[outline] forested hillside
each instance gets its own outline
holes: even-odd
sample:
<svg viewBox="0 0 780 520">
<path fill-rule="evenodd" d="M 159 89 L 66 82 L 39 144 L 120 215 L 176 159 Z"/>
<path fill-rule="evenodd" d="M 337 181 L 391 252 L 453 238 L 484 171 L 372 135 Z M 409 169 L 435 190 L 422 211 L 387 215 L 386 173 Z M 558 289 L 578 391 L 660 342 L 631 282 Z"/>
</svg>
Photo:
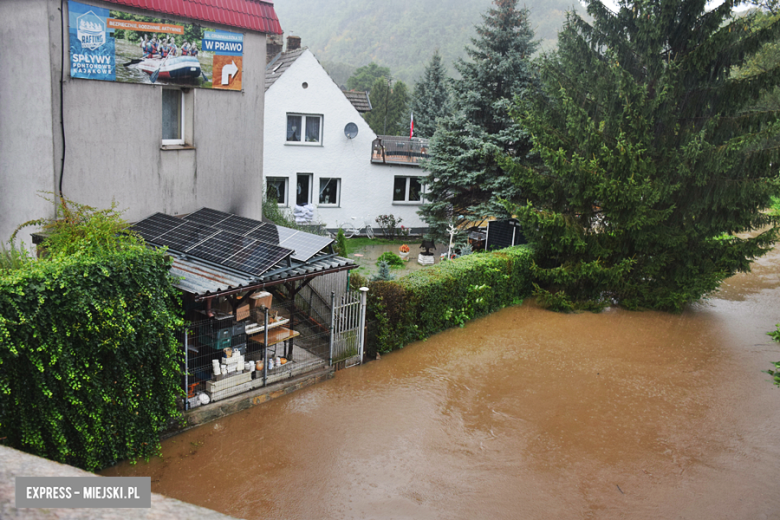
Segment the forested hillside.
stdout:
<svg viewBox="0 0 780 520">
<path fill-rule="evenodd" d="M 440 51 L 444 62 L 451 74 L 453 60 L 464 55 L 464 47 L 474 35 L 474 26 L 482 22 L 481 14 L 486 13 L 492 0 L 423 0 L 392 2 L 376 0 L 275 0 L 274 5 L 286 36 L 292 34 L 302 37 L 302 45 L 309 47 L 338 83 L 344 84 L 354 69 L 372 61 L 390 68 L 395 78 L 411 83 L 418 78 L 437 47 Z M 525 3 L 531 13 L 532 25 L 544 49 L 554 46 L 558 31 L 564 23 L 566 11 L 575 7 L 575 0 L 529 0 Z"/>
</svg>

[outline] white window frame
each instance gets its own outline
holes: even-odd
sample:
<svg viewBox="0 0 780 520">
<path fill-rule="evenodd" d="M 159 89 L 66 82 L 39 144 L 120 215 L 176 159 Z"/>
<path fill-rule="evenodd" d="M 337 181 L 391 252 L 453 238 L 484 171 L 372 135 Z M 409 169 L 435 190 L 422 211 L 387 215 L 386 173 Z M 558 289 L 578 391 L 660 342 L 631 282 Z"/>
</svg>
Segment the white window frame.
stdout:
<svg viewBox="0 0 780 520">
<path fill-rule="evenodd" d="M 285 144 L 296 146 L 322 146 L 324 129 L 323 120 L 323 114 L 286 113 L 284 130 L 285 138 Z M 308 118 L 315 118 L 319 119 L 319 139 L 315 143 L 314 141 L 310 142 L 305 141 L 304 137 L 306 126 L 306 122 Z M 290 116 L 301 117 L 300 140 L 291 140 L 287 139 L 287 121 Z"/>
<path fill-rule="evenodd" d="M 312 204 L 312 200 L 314 177 L 313 173 L 301 172 L 296 174 L 295 202 L 295 206 L 299 205 L 297 201 L 298 199 L 298 178 L 302 176 L 306 176 L 309 178 L 308 187 L 307 202 L 300 205 Z"/>
<path fill-rule="evenodd" d="M 161 144 L 164 146 L 183 146 L 185 143 L 185 138 L 186 132 L 185 127 L 186 117 L 185 93 L 181 89 L 169 88 L 164 88 L 160 90 L 163 92 L 167 90 L 178 92 L 180 96 L 180 116 L 179 135 L 180 137 L 176 139 L 164 139 L 163 137 Z M 161 98 L 162 100 L 162 93 Z M 162 125 L 162 118 L 161 123 Z"/>
<path fill-rule="evenodd" d="M 319 177 L 318 198 L 318 207 L 340 207 L 341 189 L 341 178 L 327 177 Z M 323 181 L 333 182 L 334 180 L 336 183 L 336 198 L 335 202 L 331 202 L 325 203 L 319 201 L 322 195 L 322 185 Z"/>
<path fill-rule="evenodd" d="M 420 205 L 424 203 L 425 199 L 425 191 L 423 182 L 424 176 L 394 176 L 393 181 L 393 191 L 392 204 L 397 205 Z M 395 181 L 400 178 L 405 179 L 405 187 L 404 200 L 400 201 L 394 200 L 395 188 Z M 417 179 L 421 185 L 420 194 L 420 200 L 409 200 L 409 196 L 411 184 L 410 179 Z"/>
<path fill-rule="evenodd" d="M 274 181 L 281 181 L 284 185 L 284 195 L 283 200 L 277 200 L 277 205 L 280 207 L 287 207 L 288 205 L 290 191 L 289 188 L 290 183 L 288 177 L 274 177 L 270 176 L 266 178 L 266 183 L 265 192 L 268 193 L 269 182 Z"/>
</svg>

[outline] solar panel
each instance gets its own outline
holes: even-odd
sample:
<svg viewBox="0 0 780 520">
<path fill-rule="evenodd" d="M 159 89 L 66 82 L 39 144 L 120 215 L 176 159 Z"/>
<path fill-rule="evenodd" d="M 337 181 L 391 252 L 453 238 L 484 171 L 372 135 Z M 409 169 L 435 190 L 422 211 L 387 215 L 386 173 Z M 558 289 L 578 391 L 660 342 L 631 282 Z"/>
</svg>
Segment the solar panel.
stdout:
<svg viewBox="0 0 780 520">
<path fill-rule="evenodd" d="M 157 213 L 133 225 L 131 229 L 143 237 L 146 241 L 150 242 L 167 232 L 184 223 L 185 221 L 179 218 L 161 213 Z"/>
<path fill-rule="evenodd" d="M 146 240 L 198 258 L 259 276 L 289 257 L 304 262 L 332 243 L 332 239 L 207 208 L 203 208 L 181 219 L 159 212 L 131 227 Z"/>
<path fill-rule="evenodd" d="M 219 211 L 208 208 L 204 208 L 184 217 L 187 220 L 198 224 L 217 227 L 216 225 L 232 216 L 232 214 Z"/>
<path fill-rule="evenodd" d="M 251 231 L 264 225 L 262 222 L 257 220 L 242 217 L 235 215 L 231 215 L 229 218 L 213 226 L 239 235 L 245 235 Z"/>
<path fill-rule="evenodd" d="M 183 224 L 155 239 L 155 243 L 167 246 L 177 251 L 186 252 L 217 233 L 218 229 L 190 222 L 184 222 Z"/>
<path fill-rule="evenodd" d="M 277 230 L 279 234 L 279 244 L 302 232 L 289 228 L 278 226 Z"/>
<path fill-rule="evenodd" d="M 321 250 L 331 244 L 333 240 L 327 237 L 315 235 L 304 232 L 299 232 L 280 242 L 280 246 L 287 248 L 292 249 L 296 252 L 292 256 L 293 259 L 304 262 L 307 261 Z"/>
<path fill-rule="evenodd" d="M 320 236 L 309 233 L 271 224 L 265 223 L 262 227 L 247 234 L 248 236 L 269 244 L 277 245 L 294 250 L 292 258 L 298 261 L 306 262 L 319 251 L 331 244 L 333 240 L 327 237 Z"/>
<path fill-rule="evenodd" d="M 221 264 L 235 255 L 242 250 L 249 246 L 257 244 L 257 241 L 247 237 L 224 231 L 219 231 L 217 234 L 205 240 L 195 247 L 188 250 L 187 254 L 216 263 Z"/>
<path fill-rule="evenodd" d="M 277 226 L 272 224 L 264 223 L 264 225 L 248 233 L 247 236 L 269 244 L 278 245 L 280 241 L 279 231 Z"/>
<path fill-rule="evenodd" d="M 263 274 L 275 265 L 290 256 L 293 252 L 288 249 L 256 241 L 254 243 L 222 263 L 222 265 L 251 273 L 258 276 Z"/>
</svg>

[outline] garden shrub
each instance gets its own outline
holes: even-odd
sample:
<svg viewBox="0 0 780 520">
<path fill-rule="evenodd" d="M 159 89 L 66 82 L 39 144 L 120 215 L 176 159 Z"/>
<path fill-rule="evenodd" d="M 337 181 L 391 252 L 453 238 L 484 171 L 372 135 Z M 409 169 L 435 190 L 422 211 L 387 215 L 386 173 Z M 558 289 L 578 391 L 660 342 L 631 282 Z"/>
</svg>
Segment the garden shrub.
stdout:
<svg viewBox="0 0 780 520">
<path fill-rule="evenodd" d="M 396 281 L 386 282 L 371 282 L 369 286 L 368 319 L 378 328 L 370 334 L 376 338 L 376 345 L 369 346 L 371 350 L 386 352 L 399 348 L 411 342 L 423 339 L 453 326 L 462 325 L 467 321 L 515 303 L 530 293 L 532 280 L 530 271 L 532 263 L 532 250 L 526 245 L 489 253 L 472 254 L 422 270 L 414 272 Z"/>
<path fill-rule="evenodd" d="M 70 208 L 79 215 L 65 231 L 69 210 L 61 211 L 51 238 L 45 242 L 46 258 L 0 273 L 0 443 L 14 448 L 92 471 L 97 470 L 125 459 L 146 458 L 160 452 L 159 434 L 178 413 L 176 401 L 183 392 L 181 385 L 183 354 L 174 332 L 182 326 L 180 296 L 169 273 L 170 259 L 160 251 L 149 249 L 131 234 L 114 232 L 123 227 L 116 213 L 99 212 L 77 205 Z"/>
<path fill-rule="evenodd" d="M 381 262 L 386 262 L 390 267 L 399 268 L 403 268 L 405 265 L 404 260 L 397 254 L 391 251 L 386 251 L 379 256 L 377 260 L 376 265 L 380 265 Z"/>
</svg>

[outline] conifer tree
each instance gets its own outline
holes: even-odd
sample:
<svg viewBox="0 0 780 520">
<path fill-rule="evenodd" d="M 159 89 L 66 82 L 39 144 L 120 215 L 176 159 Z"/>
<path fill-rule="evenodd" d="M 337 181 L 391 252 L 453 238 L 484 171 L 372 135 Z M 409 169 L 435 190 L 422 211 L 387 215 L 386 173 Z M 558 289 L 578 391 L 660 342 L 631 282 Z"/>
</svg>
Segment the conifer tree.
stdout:
<svg viewBox="0 0 780 520">
<path fill-rule="evenodd" d="M 431 139 L 436 129 L 436 119 L 450 115 L 450 99 L 448 84 L 449 80 L 439 51 L 436 50 L 429 64 L 426 68 L 421 79 L 415 85 L 411 109 L 414 115 L 414 136 L 422 138 Z"/>
<path fill-rule="evenodd" d="M 379 135 L 402 135 L 408 135 L 409 113 L 409 95 L 408 88 L 404 82 L 398 80 L 393 84 L 387 79 L 383 77 L 376 80 L 369 95 L 372 110 L 363 116 L 374 132 Z"/>
<path fill-rule="evenodd" d="M 546 95 L 521 102 L 518 118 L 532 134 L 544 167 L 532 168 L 507 162 L 523 193 L 515 210 L 537 252 L 536 277 L 574 301 L 617 300 L 625 306 L 675 310 L 717 288 L 725 277 L 749 270 L 751 260 L 767 252 L 777 238 L 777 219 L 762 212 L 778 189 L 777 167 L 780 155 L 773 141 L 780 131 L 779 112 L 749 110 L 755 99 L 780 81 L 780 66 L 739 79 L 731 73 L 765 42 L 778 38 L 780 22 L 753 28 L 751 18 L 731 19 L 731 10 L 740 0 L 727 1 L 708 12 L 705 0 L 621 0 L 619 12 L 613 13 L 597 0 L 587 1 L 592 25 L 572 13 L 559 37 L 558 52 L 541 66 Z M 753 230 L 753 236 L 736 235 Z"/>
<path fill-rule="evenodd" d="M 453 114 L 440 120 L 431 143 L 431 159 L 423 165 L 428 172 L 426 201 L 419 213 L 428 225 L 432 236 L 443 240 L 447 236 L 447 224 L 463 220 L 477 222 L 493 216 L 501 217 L 508 216 L 507 210 L 497 201 L 517 196 L 517 188 L 501 168 L 496 158 L 500 154 L 509 154 L 523 161 L 531 147 L 529 136 L 509 115 L 514 96 L 534 95 L 537 89 L 530 58 L 537 46 L 529 23 L 528 10 L 517 8 L 517 0 L 494 0 L 494 5 L 483 18 L 483 24 L 476 28 L 478 38 L 472 39 L 472 46 L 465 49 L 471 61 L 458 60 L 455 65 L 462 78 L 453 81 Z"/>
</svg>

